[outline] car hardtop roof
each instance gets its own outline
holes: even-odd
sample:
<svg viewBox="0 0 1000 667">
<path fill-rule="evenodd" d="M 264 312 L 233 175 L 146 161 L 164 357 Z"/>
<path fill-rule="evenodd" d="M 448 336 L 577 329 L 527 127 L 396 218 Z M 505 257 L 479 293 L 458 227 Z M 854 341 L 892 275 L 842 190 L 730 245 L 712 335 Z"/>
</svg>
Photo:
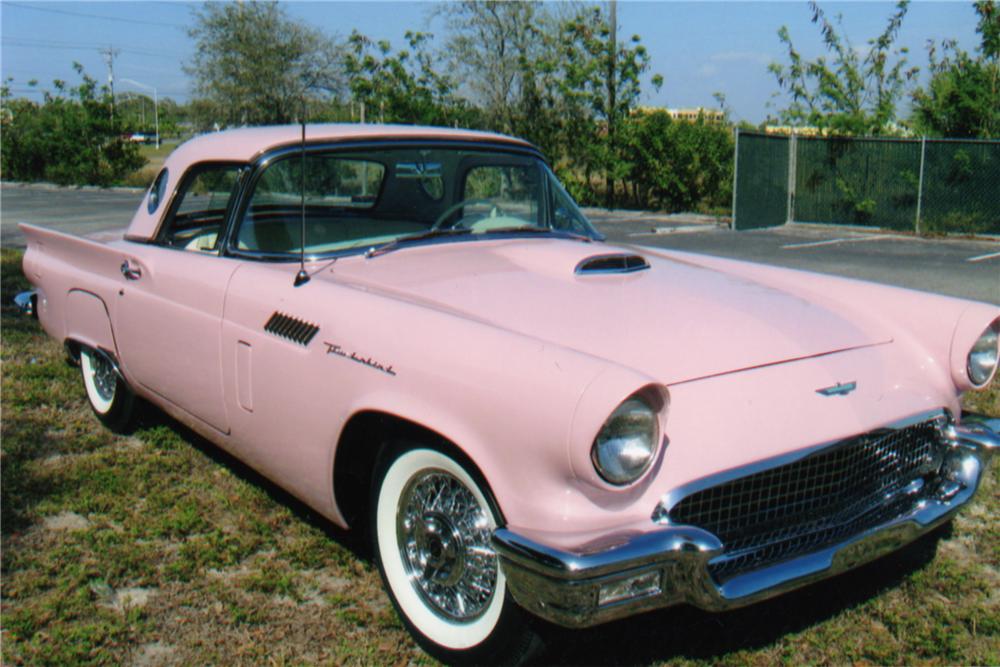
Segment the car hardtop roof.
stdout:
<svg viewBox="0 0 1000 667">
<path fill-rule="evenodd" d="M 301 125 L 284 125 L 239 128 L 199 135 L 182 144 L 169 161 L 175 164 L 214 161 L 248 162 L 261 154 L 274 148 L 296 144 L 301 141 Z M 344 123 L 306 124 L 306 143 L 316 143 L 358 140 L 417 139 L 500 143 L 535 149 L 533 145 L 521 139 L 491 132 L 427 126 Z"/>
<path fill-rule="evenodd" d="M 301 141 L 302 125 L 283 125 L 240 128 L 209 133 L 194 137 L 177 148 L 165 161 L 164 168 L 166 172 L 163 187 L 164 193 L 173 193 L 179 185 L 180 180 L 191 166 L 200 163 L 224 162 L 247 163 L 273 149 L 295 145 Z M 306 142 L 312 144 L 328 142 L 376 140 L 446 140 L 497 145 L 504 144 L 515 147 L 537 150 L 533 145 L 521 139 L 490 132 L 426 126 L 344 123 L 306 124 Z M 153 238 L 167 206 L 148 208 L 148 189 L 125 234 L 125 239 L 147 242 Z"/>
</svg>

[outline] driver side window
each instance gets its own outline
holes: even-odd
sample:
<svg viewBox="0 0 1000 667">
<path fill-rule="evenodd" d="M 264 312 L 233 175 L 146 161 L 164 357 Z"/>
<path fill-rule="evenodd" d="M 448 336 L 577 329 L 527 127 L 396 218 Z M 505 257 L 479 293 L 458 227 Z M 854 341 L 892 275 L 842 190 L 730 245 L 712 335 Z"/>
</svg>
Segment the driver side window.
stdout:
<svg viewBox="0 0 1000 667">
<path fill-rule="evenodd" d="M 164 245 L 195 252 L 216 252 L 225 223 L 226 213 L 237 186 L 242 166 L 233 164 L 195 166 L 185 175 L 181 188 L 159 236 L 159 242 Z"/>
<path fill-rule="evenodd" d="M 517 223 L 539 225 L 539 169 L 532 165 L 485 165 L 472 168 L 466 174 L 463 199 L 469 203 L 464 207 L 464 215 L 497 215 L 497 211 L 502 211 L 502 215 L 507 218 L 515 218 Z"/>
</svg>

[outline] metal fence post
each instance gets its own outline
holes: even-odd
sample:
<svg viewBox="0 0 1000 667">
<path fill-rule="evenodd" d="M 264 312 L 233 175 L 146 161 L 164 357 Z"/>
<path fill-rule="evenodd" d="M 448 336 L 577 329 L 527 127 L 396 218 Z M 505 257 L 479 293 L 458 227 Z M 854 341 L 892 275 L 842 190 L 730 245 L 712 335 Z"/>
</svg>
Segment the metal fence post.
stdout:
<svg viewBox="0 0 1000 667">
<path fill-rule="evenodd" d="M 736 231 L 736 217 L 737 195 L 738 169 L 739 141 L 740 130 L 738 126 L 735 129 L 734 154 L 734 169 L 732 193 L 732 215 L 731 228 Z"/>
<path fill-rule="evenodd" d="M 787 185 L 786 224 L 794 221 L 794 202 L 796 183 L 797 153 L 797 136 L 793 129 L 789 138 L 788 170 Z"/>
<path fill-rule="evenodd" d="M 915 227 L 915 231 L 918 235 L 920 232 L 921 208 L 924 177 L 924 172 L 926 145 L 926 137 L 922 135 L 921 140 L 920 161 L 918 183 L 918 193 L 916 209 Z"/>
</svg>

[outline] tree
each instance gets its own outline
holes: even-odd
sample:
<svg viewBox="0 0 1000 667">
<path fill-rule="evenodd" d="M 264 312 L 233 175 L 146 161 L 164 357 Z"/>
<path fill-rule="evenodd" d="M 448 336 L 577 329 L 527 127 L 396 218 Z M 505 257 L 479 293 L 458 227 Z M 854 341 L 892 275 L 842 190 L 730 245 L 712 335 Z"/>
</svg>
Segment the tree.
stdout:
<svg viewBox="0 0 1000 667">
<path fill-rule="evenodd" d="M 500 0 L 465 0 L 443 5 L 439 11 L 447 17 L 451 36 L 447 48 L 451 68 L 466 82 L 475 102 L 482 104 L 486 125 L 501 132 L 516 133 L 525 126 L 525 103 L 540 94 L 535 85 L 536 64 L 544 60 L 544 53 L 548 45 L 544 28 L 552 23 L 544 7 L 535 1 L 511 2 Z"/>
<path fill-rule="evenodd" d="M 344 65 L 352 98 L 356 103 L 365 105 L 367 121 L 396 122 L 432 125 L 468 124 L 470 110 L 468 104 L 454 94 L 454 84 L 450 78 L 437 72 L 434 67 L 433 57 L 425 47 L 433 35 L 408 31 L 405 35 L 410 48 L 393 53 L 390 42 L 384 40 L 376 43 L 354 30 L 348 41 L 350 46 L 344 58 Z"/>
<path fill-rule="evenodd" d="M 605 174 L 605 206 L 611 206 L 615 195 L 615 182 L 623 179 L 630 169 L 629 154 L 617 140 L 617 128 L 624 123 L 641 97 L 641 79 L 649 67 L 649 56 L 638 35 L 633 35 L 628 45 L 612 39 L 611 21 L 600 6 L 583 10 L 564 24 L 558 56 L 562 102 L 567 118 L 566 146 L 572 154 L 584 158 L 588 185 L 591 173 L 595 168 Z M 651 80 L 655 88 L 662 86 L 662 77 L 654 75 Z"/>
<path fill-rule="evenodd" d="M 837 135 L 877 135 L 891 132 L 896 115 L 896 107 L 908 84 L 917 74 L 917 68 L 907 68 L 906 47 L 893 47 L 908 7 L 908 0 L 899 0 L 881 35 L 868 41 L 867 50 L 860 53 L 841 32 L 840 20 L 832 24 L 816 1 L 811 1 L 812 21 L 820 26 L 823 42 L 832 59 L 822 56 L 813 60 L 805 60 L 794 46 L 787 26 L 782 26 L 778 32 L 779 39 L 787 48 L 789 64 L 772 63 L 769 68 L 776 78 L 779 88 L 791 98 L 789 106 L 781 112 L 781 119 L 788 124 L 813 126 Z"/>
<path fill-rule="evenodd" d="M 249 1 L 236 3 L 207 2 L 195 15 L 195 25 L 188 33 L 196 42 L 195 54 L 184 70 L 193 77 L 197 94 L 207 102 L 215 121 L 221 125 L 253 125 L 290 123 L 301 115 L 303 101 L 333 95 L 343 89 L 341 49 L 331 38 L 288 17 L 276 1 Z"/>
<path fill-rule="evenodd" d="M 728 126 L 709 123 L 702 116 L 695 122 L 673 121 L 665 110 L 630 114 L 622 129 L 624 147 L 631 155 L 630 168 L 625 181 L 631 186 L 631 205 L 640 208 L 661 208 L 673 211 L 685 211 L 725 207 L 730 203 L 733 162 L 733 145 L 732 134 Z"/>
<path fill-rule="evenodd" d="M 982 0 L 973 6 L 978 16 L 977 32 L 982 36 L 977 56 L 958 48 L 954 40 L 943 42 L 941 49 L 944 57 L 937 59 L 937 46 L 933 43 L 928 44 L 931 78 L 926 88 L 921 88 L 914 92 L 914 122 L 918 129 L 927 134 L 950 137 L 996 137 L 1000 132 L 1000 13 L 996 2 Z"/>
<path fill-rule="evenodd" d="M 0 122 L 3 138 L 0 162 L 4 178 L 23 181 L 48 181 L 60 184 L 110 185 L 145 164 L 136 146 L 122 138 L 132 128 L 111 120 L 111 97 L 107 87 L 98 87 L 97 82 L 86 74 L 79 63 L 74 63 L 74 69 L 81 78 L 80 86 L 70 87 L 62 80 L 54 81 L 55 94 L 46 92 L 41 104 L 11 97 L 9 86 L 5 84 L 0 91 Z"/>
</svg>

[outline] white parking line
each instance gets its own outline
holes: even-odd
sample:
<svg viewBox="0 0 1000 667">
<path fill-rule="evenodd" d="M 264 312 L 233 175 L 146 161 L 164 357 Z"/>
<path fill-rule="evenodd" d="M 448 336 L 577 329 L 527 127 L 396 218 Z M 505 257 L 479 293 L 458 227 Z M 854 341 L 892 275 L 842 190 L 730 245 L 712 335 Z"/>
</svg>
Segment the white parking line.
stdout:
<svg viewBox="0 0 1000 667">
<path fill-rule="evenodd" d="M 967 262 L 977 262 L 995 258 L 1000 258 L 1000 252 L 995 252 L 974 257 L 966 259 Z"/>
<path fill-rule="evenodd" d="M 908 237 L 894 235 L 866 235 L 862 236 L 832 239 L 820 241 L 800 243 L 786 244 L 781 246 L 782 249 L 793 249 L 815 247 L 845 243 L 859 242 L 892 239 L 904 239 Z"/>
<path fill-rule="evenodd" d="M 677 233 L 689 233 L 707 231 L 717 228 L 713 225 L 699 224 L 694 225 L 672 226 L 664 226 L 658 227 L 648 232 L 639 232 L 631 233 L 628 235 L 634 237 L 639 236 L 652 236 Z"/>
</svg>

